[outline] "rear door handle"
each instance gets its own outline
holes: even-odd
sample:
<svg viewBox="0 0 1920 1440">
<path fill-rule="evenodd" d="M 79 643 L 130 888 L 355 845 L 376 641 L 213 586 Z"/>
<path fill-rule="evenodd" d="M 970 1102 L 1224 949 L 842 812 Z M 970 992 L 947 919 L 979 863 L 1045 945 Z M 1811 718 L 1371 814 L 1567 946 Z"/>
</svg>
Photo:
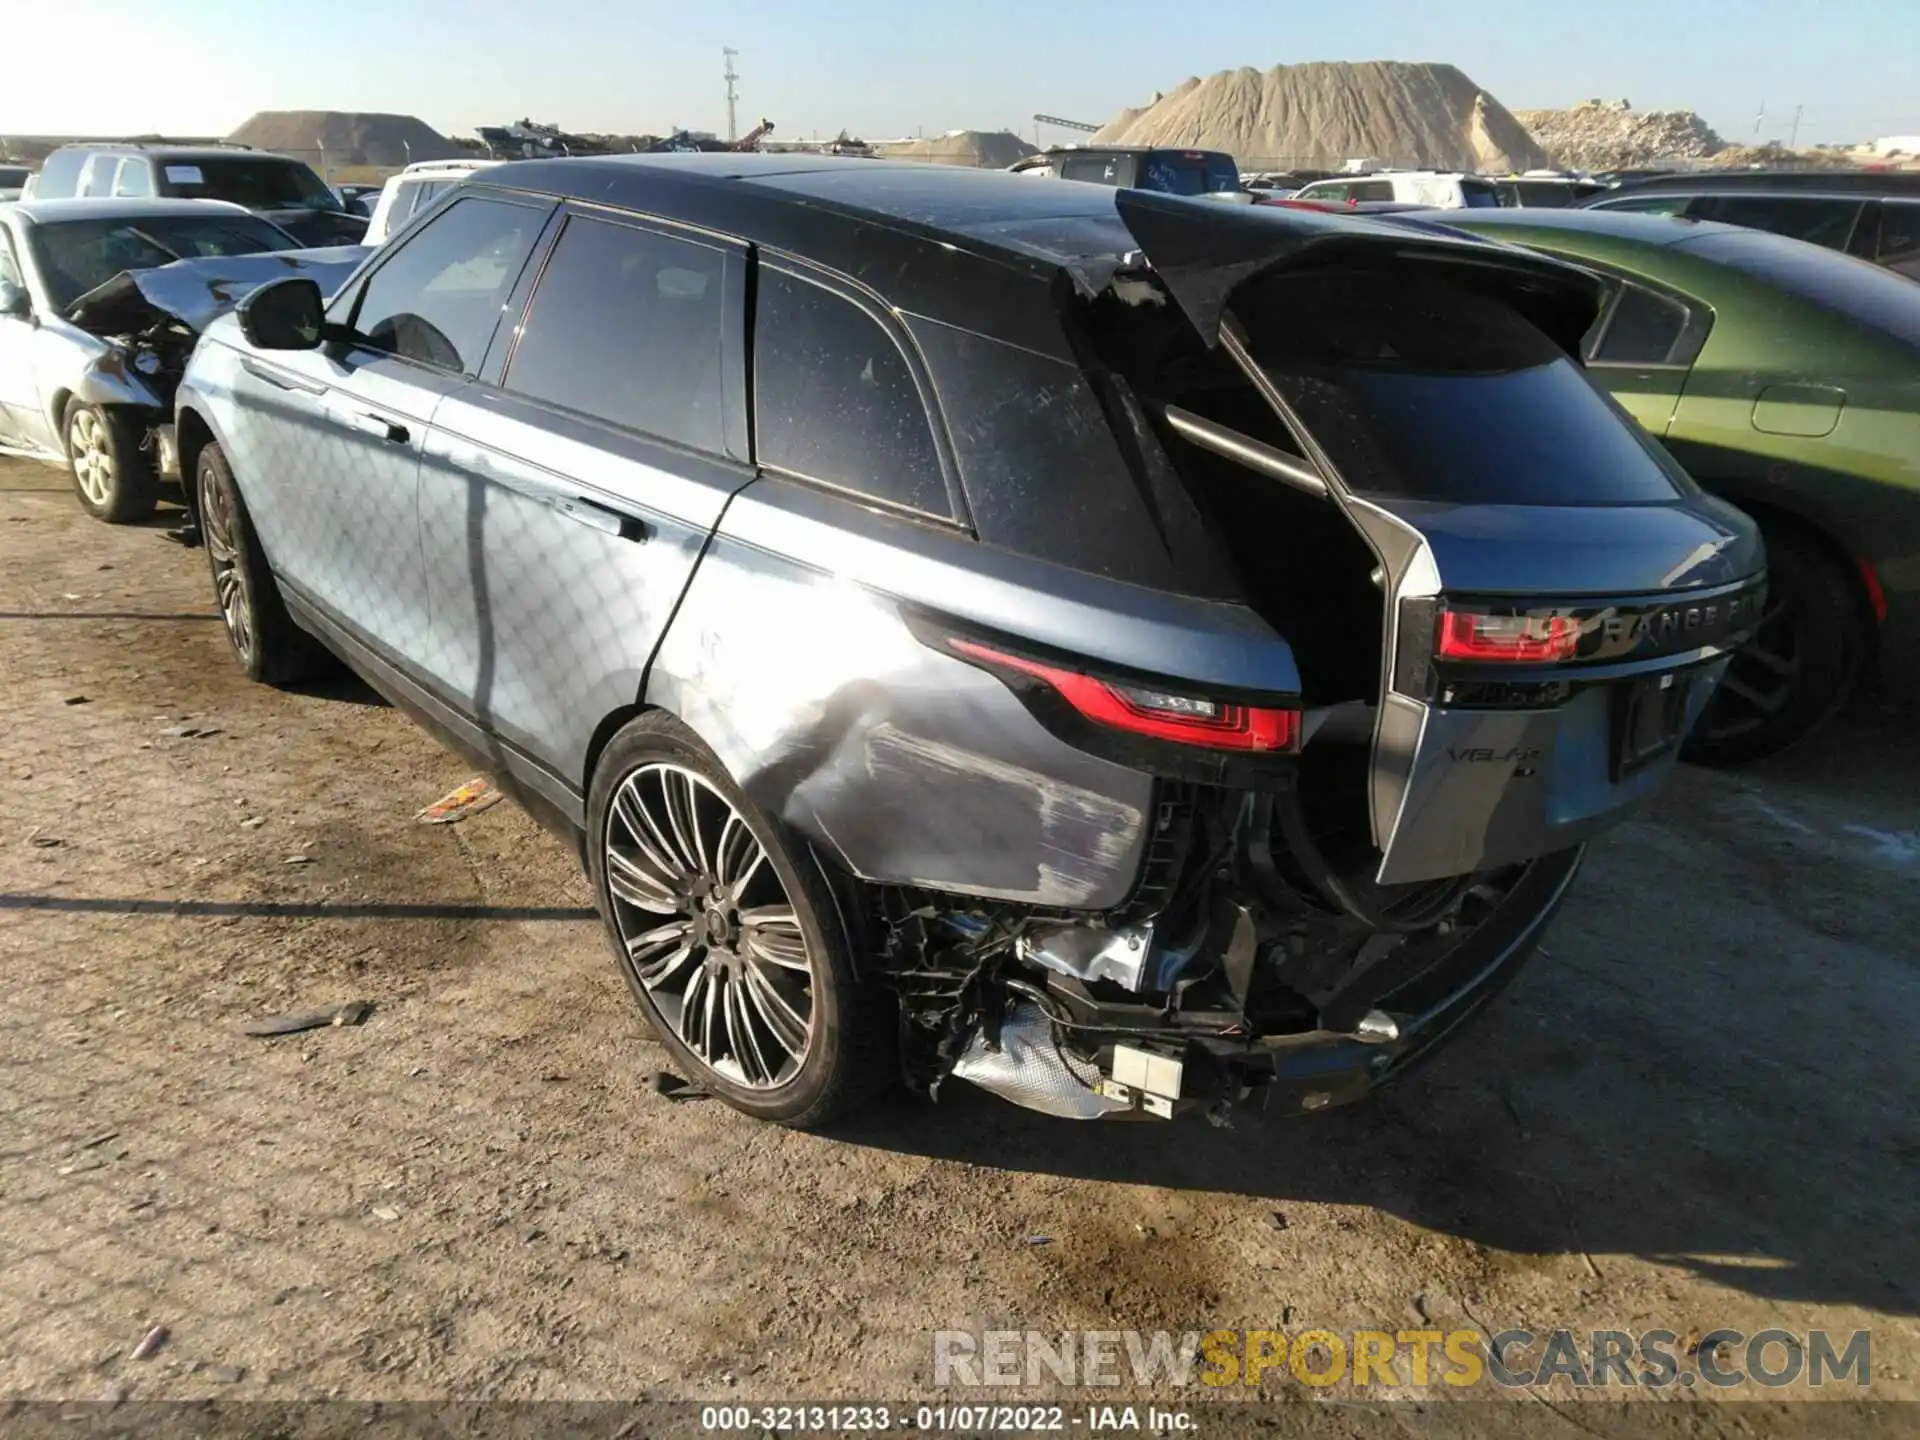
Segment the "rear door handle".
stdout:
<svg viewBox="0 0 1920 1440">
<path fill-rule="evenodd" d="M 563 516 L 606 534 L 643 543 L 649 536 L 649 527 L 638 518 L 579 497 L 560 496 L 553 499 L 554 508 Z"/>
</svg>

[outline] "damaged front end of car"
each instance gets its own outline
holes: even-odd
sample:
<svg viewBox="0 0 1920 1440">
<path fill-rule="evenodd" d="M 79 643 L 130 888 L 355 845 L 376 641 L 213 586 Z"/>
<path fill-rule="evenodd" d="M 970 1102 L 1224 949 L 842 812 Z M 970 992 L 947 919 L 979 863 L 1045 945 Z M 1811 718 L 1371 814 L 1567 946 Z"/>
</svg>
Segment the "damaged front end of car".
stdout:
<svg viewBox="0 0 1920 1440">
<path fill-rule="evenodd" d="M 1197 1108 L 1217 1119 L 1255 1094 L 1269 1111 L 1311 1111 L 1355 1100 L 1411 1064 L 1493 996 L 1531 952 L 1576 875 L 1586 843 L 1655 794 L 1763 601 L 1763 560 L 1752 523 L 1699 491 L 1579 373 L 1578 344 L 1600 298 L 1586 273 L 1526 254 L 1355 221 L 1231 211 L 1123 191 L 1116 203 L 1142 254 L 1078 279 L 1068 318 L 1117 428 L 1135 427 L 1193 497 L 1230 559 L 1243 599 L 1293 650 L 1298 693 L 1194 691 L 1171 678 L 1118 671 L 933 614 L 909 622 L 920 642 L 997 677 L 1057 739 L 1156 778 L 1139 873 L 1126 903 L 1096 913 L 997 903 L 897 885 L 862 888 L 874 975 L 897 995 L 906 1078 L 927 1093 L 958 1077 L 1045 1113 L 1074 1118 L 1169 1116 Z"/>
<path fill-rule="evenodd" d="M 141 449 L 152 452 L 159 476 L 179 480 L 172 421 L 175 394 L 193 351 L 206 327 L 259 286 L 292 275 L 309 275 L 330 295 L 371 252 L 367 247 L 341 246 L 322 249 L 186 259 L 151 269 L 123 271 L 69 303 L 63 319 L 86 337 L 78 344 L 77 373 L 59 377 L 58 389 L 80 403 L 113 408 L 140 417 Z"/>
</svg>

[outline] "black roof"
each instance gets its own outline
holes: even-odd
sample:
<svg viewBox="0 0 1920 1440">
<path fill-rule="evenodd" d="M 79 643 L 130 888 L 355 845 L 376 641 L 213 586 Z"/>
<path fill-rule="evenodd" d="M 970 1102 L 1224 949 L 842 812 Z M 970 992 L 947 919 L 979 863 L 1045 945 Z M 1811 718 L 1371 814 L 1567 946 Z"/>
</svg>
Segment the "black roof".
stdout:
<svg viewBox="0 0 1920 1440">
<path fill-rule="evenodd" d="M 1032 290 L 1050 285 L 1061 270 L 1108 264 L 1137 247 L 1116 211 L 1111 187 L 1040 181 L 994 170 L 806 154 L 694 153 L 619 155 L 511 162 L 476 174 L 466 186 L 498 187 L 626 209 L 691 224 L 816 262 L 866 283 L 896 308 L 997 336 L 1067 359 L 1059 329 Z"/>
<path fill-rule="evenodd" d="M 1611 195 L 1670 193 L 1701 194 L 1740 191 L 1816 193 L 1873 196 L 1920 196 L 1920 171 L 1816 170 L 1703 170 L 1625 181 Z"/>
</svg>

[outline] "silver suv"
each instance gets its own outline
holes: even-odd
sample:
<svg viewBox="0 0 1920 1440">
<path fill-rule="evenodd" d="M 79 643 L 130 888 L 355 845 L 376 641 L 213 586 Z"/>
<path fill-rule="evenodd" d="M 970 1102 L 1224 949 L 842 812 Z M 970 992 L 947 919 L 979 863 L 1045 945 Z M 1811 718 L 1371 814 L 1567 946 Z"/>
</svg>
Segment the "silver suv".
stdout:
<svg viewBox="0 0 1920 1440">
<path fill-rule="evenodd" d="M 583 853 L 619 966 L 676 1062 L 744 1112 L 792 1124 L 818 1124 L 892 1076 L 927 1092 L 956 1077 L 1062 1116 L 1222 1107 L 1263 1086 L 1271 1108 L 1312 1110 L 1358 1097 L 1444 1037 L 1513 974 L 1572 881 L 1585 841 L 1651 797 L 1759 606 L 1762 560 L 1751 522 L 1701 492 L 1590 383 L 1575 357 L 1602 297 L 1591 275 L 1526 252 L 1372 221 L 824 156 L 592 157 L 508 164 L 465 181 L 379 253 L 329 304 L 302 278 L 259 288 L 205 334 L 180 391 L 178 429 L 233 650 L 253 677 L 292 680 L 332 651 L 483 764 Z"/>
</svg>

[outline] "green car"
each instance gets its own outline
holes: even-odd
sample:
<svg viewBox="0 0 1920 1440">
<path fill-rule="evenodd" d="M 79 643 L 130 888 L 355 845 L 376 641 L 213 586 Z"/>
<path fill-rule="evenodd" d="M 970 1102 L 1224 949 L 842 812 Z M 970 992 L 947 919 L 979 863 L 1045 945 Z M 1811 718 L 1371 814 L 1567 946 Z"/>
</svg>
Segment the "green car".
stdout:
<svg viewBox="0 0 1920 1440">
<path fill-rule="evenodd" d="M 1753 644 L 1739 655 L 1689 745 L 1692 758 L 1730 764 L 1771 754 L 1807 734 L 1832 715 L 1870 672 L 1898 699 L 1920 701 L 1920 283 L 1860 260 L 1785 237 L 1714 223 L 1593 209 L 1448 213 L 1443 223 L 1458 230 L 1540 250 L 1585 266 L 1609 281 L 1613 296 L 1584 340 L 1589 371 L 1705 488 L 1747 509 L 1763 529 L 1769 556 L 1769 608 Z"/>
</svg>

